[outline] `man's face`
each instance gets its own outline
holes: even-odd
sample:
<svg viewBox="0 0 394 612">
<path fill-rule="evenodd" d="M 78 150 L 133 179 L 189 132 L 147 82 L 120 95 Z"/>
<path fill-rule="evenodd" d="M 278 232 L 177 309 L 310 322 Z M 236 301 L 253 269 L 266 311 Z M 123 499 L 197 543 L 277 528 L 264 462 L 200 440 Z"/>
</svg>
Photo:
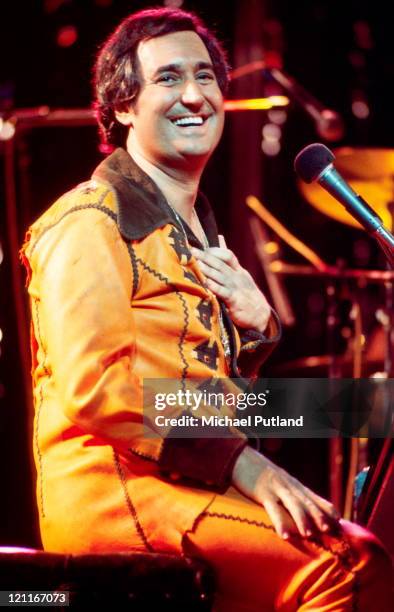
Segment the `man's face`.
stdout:
<svg viewBox="0 0 394 612">
<path fill-rule="evenodd" d="M 142 80 L 140 92 L 136 101 L 129 109 L 130 130 L 128 142 L 129 151 L 136 150 L 150 162 L 161 167 L 203 167 L 218 143 L 223 129 L 224 115 L 223 98 L 216 79 L 209 54 L 202 40 L 194 31 L 182 31 L 147 40 L 140 43 L 137 52 Z"/>
</svg>

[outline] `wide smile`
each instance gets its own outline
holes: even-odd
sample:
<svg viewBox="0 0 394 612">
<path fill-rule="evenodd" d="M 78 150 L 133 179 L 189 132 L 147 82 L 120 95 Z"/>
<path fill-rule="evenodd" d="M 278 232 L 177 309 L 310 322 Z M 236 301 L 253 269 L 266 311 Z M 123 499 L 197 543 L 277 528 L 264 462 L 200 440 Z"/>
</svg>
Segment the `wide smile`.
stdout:
<svg viewBox="0 0 394 612">
<path fill-rule="evenodd" d="M 170 121 L 176 126 L 183 129 L 188 128 L 198 128 L 204 125 L 211 115 L 205 115 L 199 114 L 201 115 L 186 115 L 174 117 L 170 117 Z"/>
</svg>

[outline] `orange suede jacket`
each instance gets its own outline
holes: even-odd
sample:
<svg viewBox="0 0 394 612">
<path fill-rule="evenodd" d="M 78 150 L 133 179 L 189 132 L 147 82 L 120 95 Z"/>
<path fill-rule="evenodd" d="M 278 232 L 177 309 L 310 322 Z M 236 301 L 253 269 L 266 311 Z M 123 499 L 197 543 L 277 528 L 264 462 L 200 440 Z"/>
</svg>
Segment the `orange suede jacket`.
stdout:
<svg viewBox="0 0 394 612">
<path fill-rule="evenodd" d="M 188 246 L 202 246 L 186 226 L 187 240 L 164 197 L 149 177 L 136 165 L 124 149 L 118 149 L 100 164 L 89 181 L 62 196 L 30 227 L 21 255 L 27 269 L 32 318 L 32 369 L 35 407 L 34 452 L 37 471 L 37 493 L 43 542 L 47 549 L 62 551 L 115 550 L 129 548 L 124 543 L 131 516 L 135 532 L 132 547 L 153 547 L 159 532 L 153 518 L 162 511 L 157 495 L 167 507 L 173 478 L 177 479 L 178 501 L 185 496 L 170 522 L 178 535 L 168 533 L 160 539 L 175 543 L 212 498 L 211 491 L 223 491 L 230 483 L 234 462 L 247 442 L 245 435 L 232 429 L 225 438 L 221 430 L 216 438 L 145 437 L 142 424 L 142 385 L 145 378 L 200 379 L 253 376 L 279 339 L 279 322 L 273 313 L 265 335 L 249 330 L 241 338 L 222 304 L 204 287 L 204 279 Z M 211 245 L 218 245 L 216 224 L 208 202 L 201 194 L 195 207 Z M 221 307 L 232 349 L 231 359 L 226 358 L 220 338 L 219 313 Z M 90 523 L 90 538 L 71 516 L 94 501 L 94 505 L 82 520 Z M 102 523 L 112 534 L 104 533 Z"/>
</svg>

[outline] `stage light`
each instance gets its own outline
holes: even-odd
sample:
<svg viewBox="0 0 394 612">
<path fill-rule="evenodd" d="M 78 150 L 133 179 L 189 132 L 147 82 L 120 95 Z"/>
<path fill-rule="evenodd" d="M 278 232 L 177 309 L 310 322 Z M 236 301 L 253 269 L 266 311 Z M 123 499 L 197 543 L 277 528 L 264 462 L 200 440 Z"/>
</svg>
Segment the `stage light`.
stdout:
<svg viewBox="0 0 394 612">
<path fill-rule="evenodd" d="M 76 28 L 72 25 L 67 25 L 69 26 L 64 26 L 58 30 L 57 37 L 57 42 L 58 46 L 65 48 L 72 46 L 76 42 L 78 38 L 78 33 Z"/>
<path fill-rule="evenodd" d="M 266 243 L 265 242 L 264 249 L 267 254 L 273 255 L 279 252 L 279 247 L 277 242 L 273 241 L 270 241 Z"/>
<path fill-rule="evenodd" d="M 270 123 L 267 123 L 262 129 L 262 134 L 265 139 L 270 140 L 279 140 L 281 137 L 281 129 L 278 125 Z"/>
<path fill-rule="evenodd" d="M 10 121 L 8 121 L 0 120 L 0 141 L 6 141 L 12 139 L 15 133 L 15 128 L 14 124 Z"/>
<path fill-rule="evenodd" d="M 267 115 L 270 122 L 278 125 L 282 125 L 286 122 L 287 118 L 287 113 L 285 110 L 277 109 L 273 109 L 268 111 Z"/>
<path fill-rule="evenodd" d="M 234 100 L 225 100 L 224 106 L 226 111 L 256 110 L 266 110 L 271 109 L 276 106 L 287 106 L 289 103 L 289 99 L 285 96 L 280 96 L 276 95 L 263 98 L 242 99 Z"/>
<path fill-rule="evenodd" d="M 364 119 L 368 118 L 370 114 L 370 110 L 366 102 L 362 100 L 356 100 L 352 102 L 352 111 L 355 117 L 359 119 Z"/>
<path fill-rule="evenodd" d="M 270 140 L 264 139 L 261 146 L 262 150 L 267 156 L 271 156 L 271 157 L 275 156 L 280 152 L 281 146 L 280 142 L 277 140 Z"/>
</svg>

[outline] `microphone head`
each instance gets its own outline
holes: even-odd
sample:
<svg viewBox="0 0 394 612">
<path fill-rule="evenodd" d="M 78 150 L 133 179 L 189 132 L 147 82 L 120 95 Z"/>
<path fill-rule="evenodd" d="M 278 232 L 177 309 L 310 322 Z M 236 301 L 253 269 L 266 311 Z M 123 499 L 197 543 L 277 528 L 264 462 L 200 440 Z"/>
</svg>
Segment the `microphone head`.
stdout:
<svg viewBox="0 0 394 612">
<path fill-rule="evenodd" d="M 307 146 L 298 153 L 294 161 L 294 169 L 298 176 L 306 183 L 311 183 L 316 180 L 323 171 L 328 166 L 334 161 L 335 157 L 331 150 L 321 143 L 314 143 Z"/>
</svg>

